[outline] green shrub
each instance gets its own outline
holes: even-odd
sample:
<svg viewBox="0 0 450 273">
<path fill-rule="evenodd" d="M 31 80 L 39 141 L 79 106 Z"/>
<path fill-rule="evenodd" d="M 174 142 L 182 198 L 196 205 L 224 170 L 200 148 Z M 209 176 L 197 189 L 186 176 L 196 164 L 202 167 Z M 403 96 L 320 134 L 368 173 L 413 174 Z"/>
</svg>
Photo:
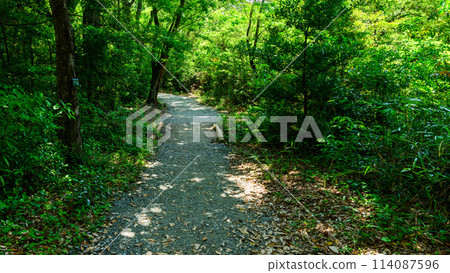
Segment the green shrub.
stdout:
<svg viewBox="0 0 450 273">
<path fill-rule="evenodd" d="M 57 181 L 57 175 L 64 166 L 64 160 L 60 153 L 61 149 L 60 145 L 56 142 L 56 131 L 58 127 L 56 124 L 56 119 L 58 115 L 62 115 L 65 110 L 46 97 L 41 93 L 26 93 L 20 86 L 14 86 L 0 85 L 0 125 L 2 129 L 0 144 L 1 153 L 0 166 L 1 181 L 0 182 L 1 190 L 0 194 L 3 195 L 14 189 L 21 189 L 32 192 L 50 183 Z"/>
</svg>

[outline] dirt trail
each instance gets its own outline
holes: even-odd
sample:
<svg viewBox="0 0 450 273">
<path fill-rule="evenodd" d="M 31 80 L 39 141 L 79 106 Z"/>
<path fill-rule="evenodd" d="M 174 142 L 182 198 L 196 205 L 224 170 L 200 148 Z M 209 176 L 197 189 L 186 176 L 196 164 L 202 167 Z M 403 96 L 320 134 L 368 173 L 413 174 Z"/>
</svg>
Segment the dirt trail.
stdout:
<svg viewBox="0 0 450 273">
<path fill-rule="evenodd" d="M 135 192 L 127 194 L 115 204 L 110 217 L 110 227 L 104 230 L 100 240 L 93 251 L 97 253 L 110 254 L 155 254 L 159 253 L 176 254 L 249 254 L 258 252 L 256 244 L 247 239 L 257 227 L 266 227 L 270 217 L 256 214 L 249 209 L 244 200 L 249 192 L 241 187 L 246 183 L 239 180 L 240 174 L 230 168 L 229 159 L 230 148 L 222 144 L 215 143 L 202 133 L 200 143 L 193 142 L 193 129 L 192 122 L 194 116 L 218 116 L 217 112 L 209 107 L 200 105 L 195 99 L 161 93 L 160 99 L 166 103 L 171 117 L 163 123 L 171 125 L 171 138 L 159 147 L 156 159 L 144 172 L 138 188 Z M 203 130 L 212 127 L 212 123 L 202 123 Z"/>
</svg>

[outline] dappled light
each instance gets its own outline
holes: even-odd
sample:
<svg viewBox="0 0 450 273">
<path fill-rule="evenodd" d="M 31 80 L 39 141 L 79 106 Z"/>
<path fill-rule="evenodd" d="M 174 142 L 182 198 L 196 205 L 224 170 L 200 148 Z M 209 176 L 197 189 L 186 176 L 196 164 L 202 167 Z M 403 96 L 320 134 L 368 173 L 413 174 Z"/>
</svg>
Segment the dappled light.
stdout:
<svg viewBox="0 0 450 273">
<path fill-rule="evenodd" d="M 134 233 L 136 232 L 132 232 L 131 229 L 126 229 L 124 230 L 123 230 L 120 234 L 125 237 L 132 238 L 134 238 L 136 234 Z"/>
<path fill-rule="evenodd" d="M 158 188 L 163 191 L 173 188 L 173 186 L 169 184 L 164 184 L 166 185 L 160 185 Z"/>
<path fill-rule="evenodd" d="M 149 226 L 151 223 L 151 218 L 149 216 L 141 214 L 137 215 L 137 223 L 140 225 L 145 226 Z"/>
<path fill-rule="evenodd" d="M 161 213 L 164 211 L 158 206 L 153 206 L 145 210 L 150 212 L 153 213 Z"/>
</svg>

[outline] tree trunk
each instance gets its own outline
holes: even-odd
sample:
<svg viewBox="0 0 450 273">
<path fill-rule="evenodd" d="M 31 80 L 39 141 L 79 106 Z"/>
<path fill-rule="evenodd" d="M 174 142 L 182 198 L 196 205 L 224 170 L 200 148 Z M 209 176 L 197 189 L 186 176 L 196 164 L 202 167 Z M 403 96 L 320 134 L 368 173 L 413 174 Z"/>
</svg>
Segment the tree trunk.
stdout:
<svg viewBox="0 0 450 273">
<path fill-rule="evenodd" d="M 151 84 L 148 96 L 146 103 L 152 105 L 159 105 L 157 98 L 160 89 L 162 85 L 165 73 L 165 68 L 167 64 L 169 58 L 169 54 L 171 47 L 169 44 L 165 43 L 161 52 L 160 56 L 159 61 L 152 61 L 152 73 Z M 180 4 L 178 9 L 178 13 L 175 14 L 174 19 L 171 24 L 169 30 L 169 34 L 173 34 L 177 32 L 179 27 L 181 23 L 182 14 L 182 10 L 185 4 L 185 0 L 180 0 Z M 152 17 L 156 26 L 159 27 L 160 25 L 158 18 L 158 10 L 153 7 Z"/>
<path fill-rule="evenodd" d="M 157 60 L 153 60 L 151 64 L 152 64 L 152 73 L 151 77 L 149 93 L 146 102 L 148 104 L 157 106 L 158 104 L 157 97 L 159 90 L 159 86 L 161 85 L 160 78 L 161 72 L 162 74 L 161 67 L 164 71 L 164 69 L 159 63 Z M 160 23 L 158 17 L 158 10 L 155 8 L 153 8 L 151 14 L 151 18 L 149 22 L 150 27 L 152 20 L 155 24 L 155 26 L 160 27 Z M 156 32 L 155 35 L 154 39 L 156 39 Z"/>
<path fill-rule="evenodd" d="M 262 0 L 261 5 L 258 16 L 255 32 L 255 36 L 254 41 L 253 48 L 250 58 L 250 66 L 254 73 L 256 72 L 256 66 L 254 62 L 254 54 L 257 47 L 257 45 L 259 38 L 259 32 L 261 17 L 262 10 L 265 0 Z"/>
<path fill-rule="evenodd" d="M 247 48 L 249 59 L 250 66 L 253 72 L 254 71 L 256 70 L 256 67 L 255 67 L 252 55 L 250 43 L 250 35 L 252 23 L 252 20 L 254 8 L 255 5 L 257 0 L 254 0 L 252 4 L 249 16 L 249 22 L 246 34 L 246 38 Z"/>
<path fill-rule="evenodd" d="M 135 20 L 138 25 L 139 23 L 139 22 L 141 15 L 143 7 L 143 5 L 142 0 L 138 0 L 136 12 L 136 15 Z"/>
<path fill-rule="evenodd" d="M 130 23 L 131 19 L 131 8 L 135 1 L 136 0 L 129 1 L 125 0 L 123 3 L 122 8 L 122 12 L 127 23 Z"/>
<path fill-rule="evenodd" d="M 57 98 L 65 104 L 70 104 L 73 116 L 72 118 L 65 114 L 59 118 L 59 124 L 62 128 L 58 131 L 58 136 L 62 143 L 69 148 L 69 159 L 74 154 L 80 154 L 82 147 L 82 142 L 80 130 L 80 122 L 79 105 L 76 87 L 73 84 L 73 78 L 75 78 L 74 51 L 72 28 L 69 17 L 67 0 L 49 0 L 52 12 L 55 32 L 56 52 L 57 86 Z"/>
<path fill-rule="evenodd" d="M 147 104 L 152 105 L 158 106 L 159 104 L 157 98 L 160 89 L 162 85 L 165 73 L 165 68 L 167 64 L 169 56 L 166 51 L 161 53 L 161 57 L 159 62 L 155 61 L 152 62 L 152 73 L 151 84 L 149 94 L 147 100 Z"/>
<path fill-rule="evenodd" d="M 94 101 L 94 96 L 97 89 L 97 85 L 94 80 L 98 73 L 96 69 L 98 63 L 97 59 L 89 50 L 96 46 L 94 41 L 90 38 L 85 36 L 82 43 L 83 51 L 83 55 L 82 59 L 84 68 L 86 71 L 84 79 L 84 88 L 87 94 L 87 98 L 91 101 Z M 83 14 L 83 26 L 91 26 L 96 28 L 100 26 L 100 7 L 97 2 L 93 1 L 89 1 L 86 5 Z"/>
<path fill-rule="evenodd" d="M 5 45 L 5 48 L 7 60 L 7 64 L 8 66 L 11 62 L 9 50 L 8 46 L 7 35 L 5 29 L 5 28 L 2 24 L 1 29 L 2 27 L 2 33 Z"/>
<path fill-rule="evenodd" d="M 159 104 L 157 97 L 161 86 L 163 82 L 163 79 L 165 74 L 165 70 L 163 66 L 166 66 L 167 62 L 162 63 L 162 65 L 158 62 L 154 61 L 153 63 L 152 61 L 152 74 L 151 85 L 148 97 L 146 103 L 150 105 L 153 105 L 158 106 Z"/>
<path fill-rule="evenodd" d="M 33 67 L 35 64 L 35 58 L 33 48 L 33 35 L 32 31 L 29 32 L 28 43 L 27 41 L 29 54 L 30 65 Z M 30 77 L 30 87 L 33 89 L 35 89 L 35 77 L 34 75 Z"/>
<path fill-rule="evenodd" d="M 158 10 L 155 8 L 153 8 L 151 12 L 151 16 L 149 22 L 148 21 L 148 26 L 149 28 L 154 21 L 155 25 L 155 26 L 159 27 L 160 25 L 158 17 Z M 156 39 L 156 35 L 155 33 L 155 37 Z"/>
<path fill-rule="evenodd" d="M 31 31 L 29 34 L 28 44 L 29 48 L 28 47 L 29 53 L 30 62 L 31 66 L 34 66 L 35 62 L 34 61 L 35 57 L 34 59 L 33 42 L 33 34 Z"/>
<path fill-rule="evenodd" d="M 100 7 L 96 1 L 88 1 L 83 12 L 83 25 L 86 26 L 91 25 L 89 26 L 99 27 L 100 23 L 99 13 Z"/>
<path fill-rule="evenodd" d="M 303 105 L 304 115 L 307 116 L 308 114 L 309 92 L 307 84 L 307 76 L 306 72 L 307 64 L 307 51 L 305 50 L 303 54 L 303 62 L 302 81 L 302 89 L 304 98 L 303 99 Z M 307 46 L 309 33 L 309 28 L 307 27 L 305 32 L 304 33 L 305 38 L 304 43 L 304 48 L 308 47 Z"/>
</svg>

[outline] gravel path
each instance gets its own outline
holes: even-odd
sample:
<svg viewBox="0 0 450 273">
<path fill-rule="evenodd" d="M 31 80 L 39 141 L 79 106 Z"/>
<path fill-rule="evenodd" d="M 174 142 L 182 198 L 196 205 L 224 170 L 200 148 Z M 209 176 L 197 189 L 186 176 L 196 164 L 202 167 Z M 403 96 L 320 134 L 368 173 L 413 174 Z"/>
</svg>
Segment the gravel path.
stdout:
<svg viewBox="0 0 450 273">
<path fill-rule="evenodd" d="M 267 228 L 268 217 L 256 214 L 249 209 L 245 202 L 247 191 L 239 179 L 239 174 L 230 168 L 229 159 L 229 148 L 222 144 L 216 143 L 202 133 L 201 142 L 193 143 L 193 130 L 192 121 L 194 116 L 218 116 L 217 112 L 209 107 L 201 105 L 191 98 L 165 94 L 160 94 L 159 98 L 167 104 L 167 112 L 172 115 L 164 124 L 171 124 L 171 138 L 158 149 L 156 160 L 150 164 L 143 174 L 137 190 L 126 195 L 116 203 L 111 213 L 109 227 L 102 231 L 94 251 L 95 253 L 114 254 L 249 254 L 258 252 L 258 245 L 247 239 L 258 226 Z M 211 124 L 201 124 L 205 131 L 213 126 Z"/>
</svg>

